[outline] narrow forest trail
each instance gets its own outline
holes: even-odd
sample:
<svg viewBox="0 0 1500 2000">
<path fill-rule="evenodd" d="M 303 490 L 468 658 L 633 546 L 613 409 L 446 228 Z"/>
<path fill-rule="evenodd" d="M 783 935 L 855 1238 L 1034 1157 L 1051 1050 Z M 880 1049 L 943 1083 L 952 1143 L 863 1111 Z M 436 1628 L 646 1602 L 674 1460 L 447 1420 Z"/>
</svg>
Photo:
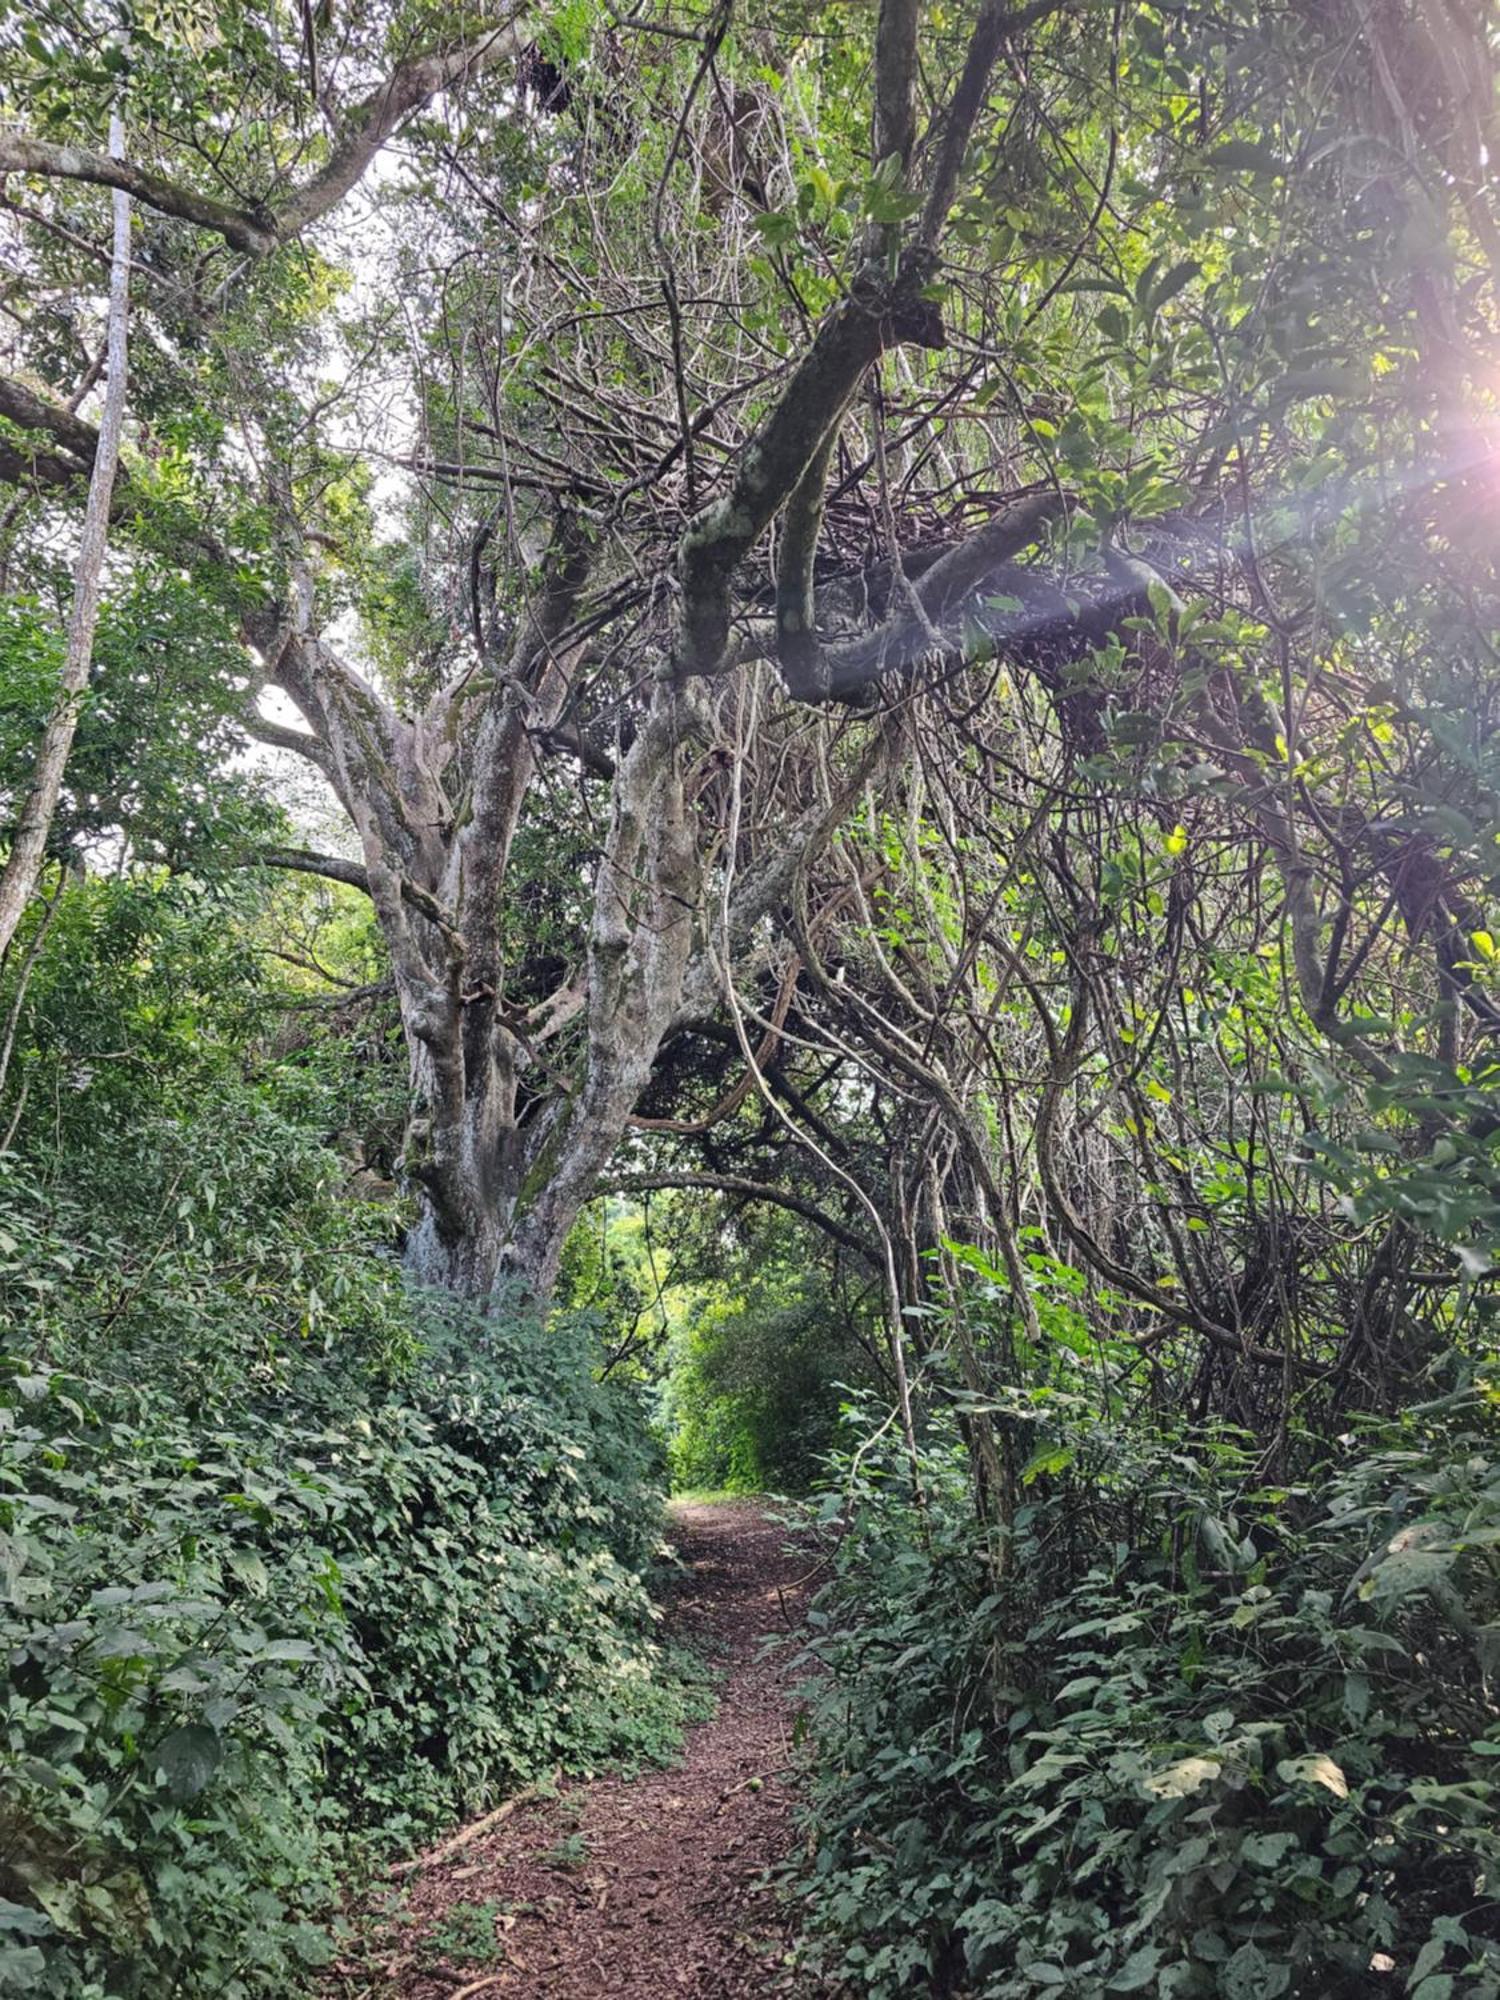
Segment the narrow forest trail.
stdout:
<svg viewBox="0 0 1500 2000">
<path fill-rule="evenodd" d="M 780 1992 L 784 1929 L 762 1873 L 788 1851 L 792 1838 L 789 1774 L 793 1704 L 787 1649 L 765 1653 L 763 1636 L 787 1632 L 798 1611 L 808 1559 L 786 1549 L 786 1533 L 753 1502 L 674 1505 L 669 1536 L 683 1567 L 666 1597 L 668 1634 L 704 1652 L 723 1672 L 712 1717 L 689 1732 L 682 1761 L 670 1768 L 564 1786 L 558 1797 L 528 1801 L 410 1878 L 403 1940 L 396 1965 L 363 1991 L 376 2000 L 638 2000 L 744 2000 Z"/>
</svg>

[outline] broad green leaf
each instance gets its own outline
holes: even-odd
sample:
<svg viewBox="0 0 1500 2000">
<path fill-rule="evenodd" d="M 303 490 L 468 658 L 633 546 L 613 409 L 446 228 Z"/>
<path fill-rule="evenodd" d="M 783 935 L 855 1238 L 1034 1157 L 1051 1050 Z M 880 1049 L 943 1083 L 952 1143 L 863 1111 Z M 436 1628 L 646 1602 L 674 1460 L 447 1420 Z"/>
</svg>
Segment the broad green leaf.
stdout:
<svg viewBox="0 0 1500 2000">
<path fill-rule="evenodd" d="M 169 1733 L 156 1748 L 155 1763 L 166 1778 L 173 1797 L 185 1801 L 195 1797 L 204 1790 L 223 1761 L 223 1744 L 216 1731 L 202 1724 L 184 1725 Z"/>
</svg>

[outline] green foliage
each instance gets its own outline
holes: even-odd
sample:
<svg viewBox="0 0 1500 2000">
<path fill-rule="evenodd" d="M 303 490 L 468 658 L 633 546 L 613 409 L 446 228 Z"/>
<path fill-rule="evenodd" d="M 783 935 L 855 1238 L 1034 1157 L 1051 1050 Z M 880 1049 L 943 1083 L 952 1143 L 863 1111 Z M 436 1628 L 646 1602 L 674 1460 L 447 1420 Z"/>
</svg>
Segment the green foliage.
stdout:
<svg viewBox="0 0 1500 2000">
<path fill-rule="evenodd" d="M 51 841 L 56 853 L 108 838 L 128 841 L 134 856 L 209 873 L 234 864 L 235 843 L 267 836 L 276 816 L 245 771 L 231 761 L 246 741 L 234 718 L 246 685 L 246 661 L 222 606 L 176 572 L 148 561 L 103 606 L 88 684 Z M 59 577 L 55 603 L 14 595 L 0 601 L 0 827 L 8 824 L 30 778 L 35 751 L 55 696 L 67 602 L 67 582 Z"/>
<path fill-rule="evenodd" d="M 251 1369 L 237 1399 L 221 1375 L 217 1420 L 183 1411 L 180 1386 L 104 1387 L 49 1368 L 33 1349 L 10 1359 L 0 1397 L 0 1522 L 8 1561 L 2 1638 L 12 1660 L 4 1739 L 6 1833 L 1 1894 L 18 1907 L 25 1943 L 8 1974 L 17 1990 L 74 1995 L 94 1980 L 113 1995 L 158 1992 L 271 1993 L 325 1948 L 318 1927 L 353 1834 L 387 1849 L 490 1802 L 544 1769 L 658 1757 L 670 1750 L 687 1705 L 651 1640 L 651 1612 L 633 1568 L 655 1541 L 650 1452 L 632 1399 L 594 1387 L 582 1341 L 517 1319 L 447 1325 L 410 1306 L 419 1356 L 387 1384 L 338 1351 L 303 1360 L 287 1396 Z"/>
<path fill-rule="evenodd" d="M 638 742 L 645 664 L 679 645 L 672 559 L 682 520 L 762 475 L 767 416 L 858 312 L 857 266 L 876 239 L 898 260 L 973 22 L 945 0 L 922 11 L 922 135 L 911 162 L 870 158 L 869 75 L 886 11 L 815 6 L 749 23 L 690 6 L 670 26 L 569 0 L 533 23 L 565 95 L 543 108 L 502 60 L 404 127 L 402 173 L 372 177 L 359 222 L 246 263 L 159 214 L 141 216 L 126 464 L 95 664 L 56 825 L 49 885 L 81 857 L 197 873 L 66 885 L 32 980 L 0 967 L 0 1022 L 19 1028 L 0 1103 L 0 1312 L 11 1330 L 0 1436 L 8 1687 L 1 1980 L 54 1993 L 284 1992 L 321 1950 L 314 1919 L 351 1844 L 399 1841 L 553 1763 L 655 1752 L 680 1713 L 634 1577 L 655 1535 L 636 1384 L 668 1349 L 664 1421 L 680 1482 L 798 1488 L 828 1442 L 842 1390 L 881 1378 L 864 1338 L 888 1246 L 922 1400 L 950 1369 L 966 1386 L 925 1440 L 923 1511 L 881 1442 L 845 1468 L 854 1512 L 818 1622 L 815 1921 L 835 1972 L 864 1991 L 1182 1995 L 1495 1994 L 1496 1439 L 1483 1394 L 1391 1419 L 1496 1313 L 1500 770 L 1495 744 L 1493 39 L 1472 8 L 1053 8 L 1006 38 L 925 289 L 947 343 L 890 355 L 804 435 L 838 446 L 813 572 L 826 637 L 871 630 L 903 553 L 952 551 L 1021 495 L 1055 493 L 1064 517 L 956 605 L 923 595 L 924 659 L 881 645 L 904 721 L 850 821 L 758 918 L 745 996 L 799 954 L 766 1055 L 780 1116 L 725 1103 L 725 1042 L 673 1032 L 632 1144 L 644 1164 L 807 1193 L 846 1251 L 827 1280 L 708 1225 L 697 1269 L 632 1253 L 617 1211 L 572 1248 L 560 1324 L 455 1317 L 404 1294 L 393 1264 L 403 1208 L 346 1198 L 392 1176 L 403 1081 L 388 1010 L 342 1039 L 272 1013 L 257 954 L 296 941 L 232 882 L 266 814 L 236 768 L 235 706 L 272 659 L 241 644 L 238 611 L 291 605 L 290 545 L 316 567 L 310 615 L 408 710 L 450 685 L 414 738 L 448 799 L 417 848 L 473 826 L 475 745 L 532 608 L 560 474 L 599 542 L 538 712 L 513 711 L 540 771 L 514 816 L 497 939 L 466 938 L 518 1050 L 523 1130 L 607 1022 L 546 1005 L 583 970 L 611 766 Z M 0 115 L 97 150 L 124 80 L 131 155 L 200 190 L 275 205 L 327 161 L 335 112 L 392 58 L 477 23 L 428 0 L 351 11 L 155 4 L 67 8 L 0 5 Z M 752 757 L 712 731 L 687 787 L 705 905 L 756 877 L 863 735 L 857 713 L 830 734 L 759 665 Z M 17 176 L 10 368 L 87 416 L 101 194 Z M 23 794 L 57 669 L 77 482 L 5 513 L 0 641 L 0 833 Z M 773 582 L 757 551 L 715 580 L 739 632 L 762 621 Z M 946 1322 L 923 1263 L 977 1279 Z M 836 1171 L 815 1175 L 783 1129 L 794 1113 Z"/>
<path fill-rule="evenodd" d="M 455 1813 L 481 1810 L 520 1782 L 556 1764 L 639 1763 L 669 1750 L 684 1710 L 678 1696 L 655 1682 L 650 1612 L 637 1575 L 657 1541 L 658 1517 L 650 1476 L 656 1470 L 633 1396 L 594 1387 L 588 1329 L 459 1319 L 441 1335 L 401 1394 L 337 1441 L 332 1463 L 353 1494 L 342 1523 L 359 1563 L 346 1592 L 351 1624 L 378 1692 L 331 1727 L 330 1774 L 358 1821 L 393 1839 L 414 1836 Z"/>
<path fill-rule="evenodd" d="M 436 1962 L 447 1960 L 459 1966 L 481 1966 L 493 1964 L 504 1957 L 504 1947 L 497 1933 L 497 1920 L 504 1912 L 503 1906 L 494 1899 L 480 1903 L 457 1902 L 448 1908 L 441 1919 L 423 1940 L 423 1957 Z"/>
<path fill-rule="evenodd" d="M 838 1430 L 840 1411 L 852 1385 L 868 1385 L 872 1374 L 868 1301 L 859 1293 L 844 1297 L 825 1266 L 809 1261 L 805 1239 L 778 1219 L 763 1219 L 736 1239 L 717 1229 L 709 1242 L 694 1242 L 691 1220 L 674 1271 L 672 1332 L 664 1357 L 660 1407 L 674 1490 L 802 1493 L 812 1485 Z"/>
<path fill-rule="evenodd" d="M 1098 1996 L 1131 1993 L 1271 2000 L 1276 1996 L 1368 1996 L 1380 1971 L 1423 2000 L 1500 1994 L 1493 1883 L 1498 1866 L 1495 1715 L 1489 1687 L 1500 1629 L 1500 1424 L 1494 1392 L 1468 1390 L 1308 1453 L 1305 1485 L 1261 1487 L 1250 1441 L 1228 1434 L 1178 1438 L 1091 1420 L 1071 1398 L 1014 1400 L 1005 1421 L 1033 1449 L 1004 1575 L 996 1578 L 971 1516 L 961 1450 L 940 1431 L 926 1450 L 929 1509 L 917 1519 L 898 1462 L 880 1447 L 849 1472 L 858 1506 L 812 1620 L 812 1653 L 828 1675 L 814 1697 L 813 1871 L 800 1885 L 822 1961 L 862 1993 Z"/>
<path fill-rule="evenodd" d="M 666 1756 L 696 1696 L 653 1640 L 654 1614 L 638 1577 L 659 1537 L 659 1466 L 636 1386 L 600 1380 L 596 1321 L 578 1314 L 544 1328 L 514 1305 L 480 1316 L 407 1291 L 391 1249 L 398 1208 L 349 1198 L 347 1165 L 326 1143 L 346 1122 L 359 1046 L 310 1034 L 272 1058 L 261 1035 L 275 999 L 254 946 L 257 905 L 236 892 L 130 877 L 66 887 L 26 995 L 10 1089 L 23 1114 L 15 1150 L 0 1154 L 0 1679 L 0 1991 L 85 2000 L 303 1992 L 330 1951 L 328 1924 L 342 1887 L 370 1861 L 548 1771 Z"/>
<path fill-rule="evenodd" d="M 704 1487 L 736 1492 L 802 1492 L 815 1480 L 820 1460 L 835 1433 L 846 1380 L 866 1373 L 868 1365 L 815 1273 L 802 1283 L 784 1269 L 770 1271 L 732 1297 L 710 1295 L 696 1299 L 677 1335 L 663 1402 L 674 1488 Z"/>
<path fill-rule="evenodd" d="M 588 1838 L 580 1831 L 575 1831 L 560 1838 L 542 1858 L 546 1866 L 562 1870 L 576 1870 L 584 1865 L 588 1857 Z"/>
<path fill-rule="evenodd" d="M 320 1719 L 333 1689 L 361 1684 L 339 1603 L 339 1569 L 324 1538 L 338 1498 L 311 1461 L 300 1465 L 272 1431 L 252 1437 L 174 1422 L 169 1408 L 131 1417 L 70 1377 L 40 1372 L 32 1358 L 8 1360 L 0 1394 L 0 1527 L 8 1559 L 0 1628 L 9 1662 L 0 1757 L 4 1798 L 0 1880 L 9 1937 L 0 1951 L 0 1991 L 61 1995 L 150 1993 L 176 1977 L 231 1996 L 275 1990 L 327 1952 L 316 1922 L 334 1889 L 331 1806 L 319 1796 Z"/>
</svg>

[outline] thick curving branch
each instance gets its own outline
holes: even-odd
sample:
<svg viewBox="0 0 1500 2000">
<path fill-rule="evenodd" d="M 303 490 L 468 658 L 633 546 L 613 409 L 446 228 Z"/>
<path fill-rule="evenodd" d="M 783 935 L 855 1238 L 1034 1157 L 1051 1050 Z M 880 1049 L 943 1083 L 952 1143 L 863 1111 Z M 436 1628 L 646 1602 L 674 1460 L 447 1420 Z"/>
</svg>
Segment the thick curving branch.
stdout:
<svg viewBox="0 0 1500 2000">
<path fill-rule="evenodd" d="M 234 248 L 254 257 L 264 256 L 277 245 L 278 234 L 269 212 L 237 209 L 120 159 L 114 159 L 74 145 L 41 140 L 23 134 L 0 132 L 0 172 L 77 180 L 116 189 L 160 213 L 216 233 Z"/>
<path fill-rule="evenodd" d="M 338 205 L 352 191 L 403 119 L 462 78 L 481 72 L 502 56 L 520 53 L 519 10 L 483 34 L 451 50 L 425 52 L 397 66 L 383 84 L 347 116 L 324 166 L 310 181 L 276 204 L 238 208 L 136 165 L 70 144 L 53 142 L 14 132 L 0 132 L 0 171 L 85 182 L 117 189 L 157 212 L 211 232 L 248 257 L 259 260 L 291 240 Z"/>
<path fill-rule="evenodd" d="M 906 256 L 892 279 L 883 263 L 872 261 L 861 271 L 848 295 L 823 323 L 777 401 L 740 454 L 730 491 L 701 510 L 684 532 L 677 560 L 683 598 L 673 652 L 677 678 L 716 675 L 724 669 L 729 651 L 732 579 L 740 564 L 803 481 L 811 465 L 827 451 L 869 366 L 890 346 L 902 340 L 938 349 L 945 339 L 938 308 L 923 294 L 933 266 L 929 257 Z"/>
<path fill-rule="evenodd" d="M 78 461 L 78 469 L 86 476 L 92 466 L 99 442 L 99 431 L 63 406 L 39 394 L 13 378 L 0 377 L 0 417 L 21 429 L 45 433 L 60 449 Z M 0 135 L 0 148 L 5 144 L 4 137 Z"/>
<path fill-rule="evenodd" d="M 906 672 L 933 654 L 935 633 L 945 657 L 965 658 L 985 591 L 1022 594 L 1031 601 L 1010 621 L 982 621 L 999 632 L 1008 622 L 1013 639 L 1024 640 L 1059 618 L 1081 623 L 1093 606 L 1071 607 L 1039 571 L 1013 571 L 1014 559 L 1037 545 L 1066 512 L 1066 497 L 1050 490 L 1023 499 L 1001 511 L 981 529 L 927 562 L 907 593 L 891 592 L 898 608 L 875 630 L 836 647 L 824 647 L 799 625 L 808 615 L 810 588 L 803 590 L 800 570 L 787 578 L 785 600 L 778 589 L 778 659 L 790 694 L 805 701 L 859 702 L 873 682 L 890 672 Z M 795 559 L 810 566 L 810 553 L 802 543 L 794 552 Z"/>
<path fill-rule="evenodd" d="M 331 759 L 325 746 L 313 735 L 274 722 L 252 710 L 240 715 L 240 726 L 257 742 L 267 747 L 286 750 L 308 761 L 326 775 L 330 775 Z"/>
<path fill-rule="evenodd" d="M 349 114 L 323 169 L 272 212 L 275 243 L 294 237 L 339 204 L 354 188 L 398 125 L 410 114 L 459 81 L 482 72 L 503 57 L 519 55 L 524 43 L 517 26 L 524 10 L 518 7 L 501 23 L 455 49 L 423 53 L 398 66 L 384 84 Z"/>
<path fill-rule="evenodd" d="M 692 1171 L 651 1173 L 620 1173 L 607 1176 L 608 1186 L 622 1193 L 701 1189 L 729 1194 L 747 1201 L 767 1202 L 797 1214 L 878 1270 L 883 1262 L 881 1249 L 872 1241 L 789 1188 L 734 1175 Z"/>
<path fill-rule="evenodd" d="M 776 588 L 776 653 L 788 690 L 796 699 L 819 700 L 825 692 L 820 679 L 822 652 L 816 633 L 815 568 L 818 539 L 823 520 L 826 479 L 835 436 L 831 431 L 799 479 L 785 510 L 777 549 Z"/>
<path fill-rule="evenodd" d="M 348 885 L 373 898 L 375 892 L 369 870 L 361 863 L 316 851 L 291 847 L 267 846 L 255 849 L 244 856 L 241 865 L 270 867 L 295 872 L 311 874 Z M 449 936 L 455 934 L 451 916 L 431 894 L 409 879 L 402 878 L 397 885 L 402 901 Z"/>
<path fill-rule="evenodd" d="M 259 847 L 243 857 L 243 865 L 268 867 L 314 875 L 351 886 L 367 895 L 371 894 L 368 872 L 361 863 L 307 849 L 277 846 Z"/>
<path fill-rule="evenodd" d="M 1031 0 L 1031 4 L 1011 8 L 990 0 L 976 22 L 959 81 L 940 123 L 938 143 L 918 229 L 919 241 L 930 246 L 937 242 L 954 199 L 963 162 L 988 90 L 990 76 L 1006 40 L 1061 10 L 1064 0 Z"/>
</svg>

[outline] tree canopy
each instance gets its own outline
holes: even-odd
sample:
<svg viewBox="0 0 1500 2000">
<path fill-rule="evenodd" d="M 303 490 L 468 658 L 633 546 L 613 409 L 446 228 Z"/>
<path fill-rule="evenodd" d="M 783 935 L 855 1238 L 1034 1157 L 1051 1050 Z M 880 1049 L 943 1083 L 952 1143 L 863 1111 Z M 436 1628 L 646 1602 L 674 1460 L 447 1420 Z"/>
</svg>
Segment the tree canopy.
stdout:
<svg viewBox="0 0 1500 2000">
<path fill-rule="evenodd" d="M 425 0 L 0 0 L 0 950 L 0 1157 L 61 1178 L 94 1106 L 117 1102 L 120 1135 L 146 1115 L 115 1060 L 200 1076 L 187 1015 L 242 991 L 244 1014 L 203 1036 L 296 1076 L 287 1158 L 320 1117 L 415 1281 L 483 1314 L 594 1311 L 613 1321 L 586 1367 L 659 1382 L 677 1466 L 805 1483 L 834 1445 L 841 1397 L 900 1447 L 845 1468 L 884 1544 L 887 1504 L 940 1617 L 1008 1588 L 1056 1481 L 1134 1479 L 1121 1548 L 1163 1520 L 1164 1439 L 1233 1456 L 1235 1492 L 1309 1488 L 1331 1440 L 1472 1384 L 1491 1356 L 1500 1237 L 1499 250 L 1495 23 L 1470 0 L 1010 0 L 664 0 L 444 6 Z M 851 1534 L 846 1610 L 897 1657 L 915 1637 Z M 1284 1554 L 1299 1591 L 1329 1591 L 1346 1550 L 1311 1531 Z M 1351 1519 L 1395 1474 L 1337 1472 Z M 1025 1609 L 1061 1644 L 1064 1596 Z M 275 960 L 275 1005 L 238 955 Z M 1043 1944 L 1005 1934 L 1006 1978 Z M 830 1852 L 862 1837 L 830 1807 Z M 994 1676 L 964 1654 L 964 1701 Z M 1213 1512 L 1189 1479 L 1170 1506 Z"/>
<path fill-rule="evenodd" d="M 810 1012 L 813 1038 L 868 1082 L 891 1066 L 960 1156 L 964 1210 L 1015 1208 L 976 1136 L 996 1095 L 984 1020 L 1007 1000 L 1055 1072 L 1026 1123 L 1066 1120 L 1080 1073 L 1103 1065 L 1121 1112 L 1194 1055 L 1160 988 L 1185 984 L 1212 1011 L 1217 980 L 1274 943 L 1270 1014 L 1356 1094 L 1431 1060 L 1452 1068 L 1486 1031 L 1481 663 L 1488 643 L 1486 510 L 1493 488 L 1486 314 L 1494 239 L 1485 197 L 1488 46 L 1460 15 L 1383 13 L 1370 70 L 1357 11 L 1034 7 L 686 17 L 354 11 L 190 10 L 121 23 L 60 9 L 12 22 L 9 208 L 27 301 L 10 320 L 11 579 L 44 595 L 57 536 L 94 454 L 99 187 L 125 189 L 137 207 L 136 371 L 113 561 L 141 575 L 162 566 L 238 648 L 239 726 L 311 762 L 348 816 L 355 852 L 260 851 L 368 890 L 392 956 L 417 1100 L 404 1169 L 426 1204 L 412 1259 L 481 1293 L 503 1265 L 549 1286 L 566 1233 L 650 1088 L 660 1097 L 737 980 L 743 1015 Z M 1246 1244 L 1165 1191 L 1146 1269 L 1122 1265 L 1053 1172 L 1055 1226 L 1158 1317 L 1242 1344 Z M 1168 1136 L 1147 1099 L 1119 1153 L 1165 1189 Z M 1235 1092 L 1286 1072 L 1251 1029 Z M 880 938 L 882 904 L 917 913 L 925 938 Z M 1139 959 L 1165 915 L 1170 981 Z M 129 141 L 111 163 L 102 128 L 114 109 Z"/>
</svg>

